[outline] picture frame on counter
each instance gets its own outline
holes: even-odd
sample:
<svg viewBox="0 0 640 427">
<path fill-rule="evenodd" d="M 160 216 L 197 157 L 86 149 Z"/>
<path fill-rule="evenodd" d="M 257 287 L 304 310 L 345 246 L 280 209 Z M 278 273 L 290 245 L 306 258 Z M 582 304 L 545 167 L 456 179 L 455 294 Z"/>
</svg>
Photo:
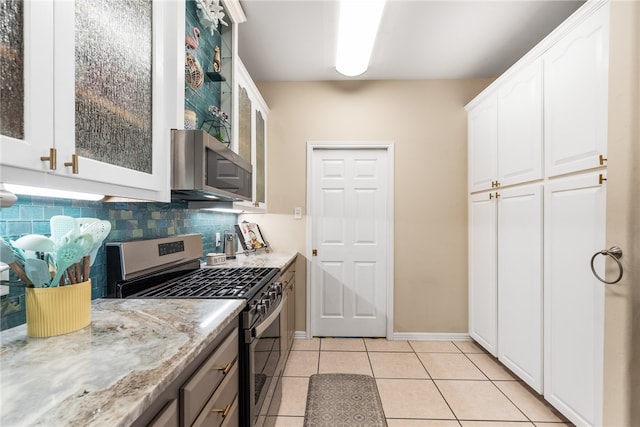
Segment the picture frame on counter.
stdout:
<svg viewBox="0 0 640 427">
<path fill-rule="evenodd" d="M 264 249 L 268 251 L 269 244 L 264 237 L 258 224 L 256 223 L 250 223 L 244 220 L 243 222 L 235 225 L 237 235 L 239 236 L 242 247 L 245 252 L 254 251 L 261 249 Z"/>
</svg>

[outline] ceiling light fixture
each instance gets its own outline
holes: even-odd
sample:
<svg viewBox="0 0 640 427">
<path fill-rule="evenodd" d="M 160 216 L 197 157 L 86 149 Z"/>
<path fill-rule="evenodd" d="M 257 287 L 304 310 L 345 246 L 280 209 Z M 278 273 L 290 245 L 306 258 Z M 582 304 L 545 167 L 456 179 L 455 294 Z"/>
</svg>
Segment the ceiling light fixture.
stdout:
<svg viewBox="0 0 640 427">
<path fill-rule="evenodd" d="M 341 0 L 338 32 L 338 43 L 336 59 L 336 70 L 343 75 L 353 77 L 364 73 L 367 69 L 375 41 L 385 4 L 385 0 Z"/>
<path fill-rule="evenodd" d="M 96 194 L 52 189 L 11 184 L 4 183 L 4 187 L 8 190 L 15 194 L 55 198 L 60 198 L 80 200 L 98 201 L 104 199 L 105 195 Z"/>
</svg>

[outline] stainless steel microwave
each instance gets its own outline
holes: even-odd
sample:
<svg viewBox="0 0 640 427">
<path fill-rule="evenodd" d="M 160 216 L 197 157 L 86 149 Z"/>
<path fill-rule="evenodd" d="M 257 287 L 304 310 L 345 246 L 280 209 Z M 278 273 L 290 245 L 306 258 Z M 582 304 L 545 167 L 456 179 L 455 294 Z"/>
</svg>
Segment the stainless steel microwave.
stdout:
<svg viewBox="0 0 640 427">
<path fill-rule="evenodd" d="M 250 163 L 206 132 L 199 130 L 177 130 L 173 129 L 171 141 L 172 163 L 171 175 L 172 199 L 192 201 L 215 200 L 231 201 L 252 199 L 252 167 Z"/>
</svg>

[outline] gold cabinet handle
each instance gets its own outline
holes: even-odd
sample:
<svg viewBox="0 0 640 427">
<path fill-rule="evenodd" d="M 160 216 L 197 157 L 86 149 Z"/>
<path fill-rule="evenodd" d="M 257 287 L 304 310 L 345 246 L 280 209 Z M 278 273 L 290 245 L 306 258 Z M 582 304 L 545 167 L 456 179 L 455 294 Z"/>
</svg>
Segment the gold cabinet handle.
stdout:
<svg viewBox="0 0 640 427">
<path fill-rule="evenodd" d="M 232 405 L 230 404 L 229 404 L 223 409 L 215 408 L 211 410 L 211 412 L 218 413 L 222 413 L 222 417 L 225 418 L 229 413 Z"/>
<path fill-rule="evenodd" d="M 214 368 L 214 370 L 222 371 L 223 375 L 225 375 L 230 371 L 232 367 L 232 363 L 227 363 L 225 366 Z"/>
<path fill-rule="evenodd" d="M 489 193 L 489 200 L 492 200 L 493 198 L 493 194 L 491 193 Z"/>
<path fill-rule="evenodd" d="M 602 185 L 604 181 L 608 180 L 607 179 L 603 174 L 599 174 L 599 184 Z"/>
<path fill-rule="evenodd" d="M 500 196 L 500 195 L 497 191 L 495 195 L 495 196 L 497 200 Z"/>
<path fill-rule="evenodd" d="M 497 181 L 491 181 L 491 188 L 495 188 L 496 182 Z"/>
<path fill-rule="evenodd" d="M 609 159 L 605 158 L 602 154 L 600 155 L 599 156 L 599 165 L 604 165 L 607 160 Z"/>
<path fill-rule="evenodd" d="M 256 201 L 253 203 L 254 207 L 259 207 L 259 203 L 260 202 Z"/>
<path fill-rule="evenodd" d="M 64 162 L 64 166 L 67 167 L 71 167 L 72 169 L 72 173 L 74 174 L 78 174 L 79 169 L 78 166 L 78 156 L 77 154 L 73 154 L 72 157 L 72 161 L 70 162 Z"/>
<path fill-rule="evenodd" d="M 56 170 L 57 164 L 57 153 L 55 148 L 50 148 L 49 151 L 49 156 L 41 156 L 40 159 L 42 161 L 49 161 L 49 169 L 52 170 Z"/>
<path fill-rule="evenodd" d="M 312 256 L 317 256 L 318 252 L 317 249 L 312 249 Z"/>
</svg>

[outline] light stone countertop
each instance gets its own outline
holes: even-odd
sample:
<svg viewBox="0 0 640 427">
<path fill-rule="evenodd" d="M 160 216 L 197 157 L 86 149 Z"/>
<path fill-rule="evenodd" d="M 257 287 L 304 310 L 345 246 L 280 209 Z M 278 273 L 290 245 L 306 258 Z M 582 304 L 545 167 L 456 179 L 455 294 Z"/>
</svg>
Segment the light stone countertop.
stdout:
<svg viewBox="0 0 640 427">
<path fill-rule="evenodd" d="M 241 267 L 273 267 L 282 269 L 295 260 L 297 253 L 289 252 L 271 252 L 267 253 L 263 248 L 255 252 L 249 252 L 248 256 L 242 252 L 238 252 L 235 260 L 231 259 L 222 264 L 217 265 L 212 267 L 228 268 Z M 211 267 L 211 266 L 202 265 L 205 267 Z"/>
<path fill-rule="evenodd" d="M 0 333 L 0 425 L 4 427 L 15 426 L 127 426 L 140 416 L 156 398 L 241 311 L 245 304 L 244 300 L 210 300 L 99 299 L 92 302 L 92 322 L 90 326 L 69 334 L 47 338 L 28 338 L 25 324 Z"/>
</svg>

